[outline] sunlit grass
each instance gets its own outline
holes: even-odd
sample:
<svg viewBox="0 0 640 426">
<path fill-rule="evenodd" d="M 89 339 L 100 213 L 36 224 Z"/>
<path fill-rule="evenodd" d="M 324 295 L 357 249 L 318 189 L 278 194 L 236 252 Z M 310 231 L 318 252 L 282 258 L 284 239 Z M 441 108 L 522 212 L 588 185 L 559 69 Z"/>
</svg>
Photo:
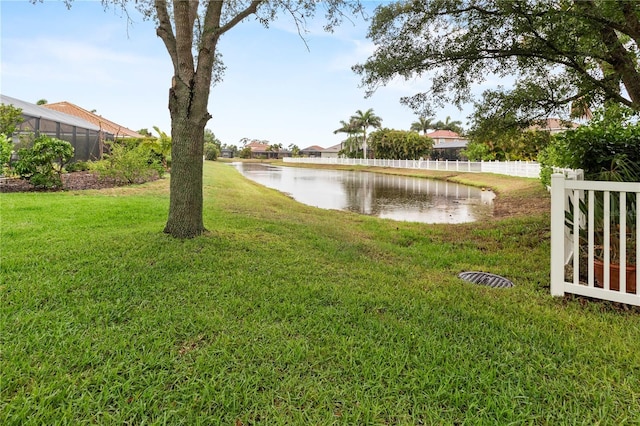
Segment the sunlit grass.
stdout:
<svg viewBox="0 0 640 426">
<path fill-rule="evenodd" d="M 91 192 L 0 194 L 2 352 L 0 384 L 0 423 L 7 424 L 436 424 L 636 424 L 640 418 L 640 315 L 601 303 L 549 297 L 549 231 L 547 214 L 462 225 L 428 225 L 393 221 L 312 208 L 245 179 L 233 168 L 225 164 L 205 163 L 205 236 L 181 242 L 161 233 L 168 208 L 168 180 L 127 188 Z M 463 282 L 455 277 L 464 270 L 482 270 L 506 276 L 517 285 L 511 289 L 496 290 Z M 517 197 L 529 190 L 524 181 L 501 178 L 503 195 Z"/>
</svg>

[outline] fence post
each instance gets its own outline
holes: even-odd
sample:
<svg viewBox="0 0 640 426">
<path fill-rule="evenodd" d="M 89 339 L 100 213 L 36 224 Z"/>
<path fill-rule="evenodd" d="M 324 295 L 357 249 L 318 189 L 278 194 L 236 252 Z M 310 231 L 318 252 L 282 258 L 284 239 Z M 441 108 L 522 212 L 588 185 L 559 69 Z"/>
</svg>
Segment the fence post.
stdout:
<svg viewBox="0 0 640 426">
<path fill-rule="evenodd" d="M 551 260 L 550 273 L 550 291 L 552 296 L 564 296 L 564 228 L 565 188 L 564 175 L 555 173 L 551 177 L 551 249 L 550 256 Z"/>
</svg>

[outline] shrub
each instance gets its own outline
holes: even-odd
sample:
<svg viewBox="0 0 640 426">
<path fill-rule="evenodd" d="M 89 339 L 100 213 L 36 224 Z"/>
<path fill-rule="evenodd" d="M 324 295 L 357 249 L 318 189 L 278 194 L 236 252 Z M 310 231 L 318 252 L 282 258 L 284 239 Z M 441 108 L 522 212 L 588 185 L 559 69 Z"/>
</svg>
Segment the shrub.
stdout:
<svg viewBox="0 0 640 426">
<path fill-rule="evenodd" d="M 10 137 L 14 133 L 16 129 L 24 120 L 22 113 L 22 109 L 15 107 L 11 105 L 0 104 L 0 133 L 4 134 Z"/>
<path fill-rule="evenodd" d="M 538 159 L 541 165 L 541 179 L 545 185 L 550 185 L 550 176 L 554 167 L 578 169 L 582 169 L 586 179 L 601 180 L 629 180 L 638 175 L 638 166 L 640 162 L 640 125 L 634 118 L 634 111 L 618 106 L 611 106 L 603 111 L 596 112 L 593 119 L 588 126 L 584 126 L 554 136 L 552 143 L 539 154 Z"/>
<path fill-rule="evenodd" d="M 11 139 L 4 134 L 0 134 L 0 174 L 2 174 L 6 168 L 10 166 L 11 155 L 13 150 L 13 144 Z"/>
<path fill-rule="evenodd" d="M 220 153 L 218 148 L 215 143 L 207 142 L 204 145 L 204 156 L 206 160 L 213 161 L 217 160 L 218 157 Z"/>
<path fill-rule="evenodd" d="M 68 164 L 64 167 L 67 172 L 71 172 L 86 171 L 91 169 L 89 162 L 83 161 L 78 161 L 76 162 L 72 162 Z"/>
<path fill-rule="evenodd" d="M 106 155 L 104 160 L 97 162 L 95 166 L 96 170 L 102 178 L 108 178 L 123 184 L 140 183 L 148 180 L 157 174 L 162 176 L 164 169 L 158 161 L 150 159 L 149 150 L 145 147 L 141 145 L 133 146 L 129 144 L 122 144 L 115 142 L 109 142 L 110 154 Z"/>
<path fill-rule="evenodd" d="M 28 180 L 34 187 L 46 189 L 62 188 L 63 185 L 61 177 L 64 165 L 73 157 L 74 151 L 72 146 L 69 142 L 43 135 L 35 139 L 32 148 L 23 148 L 18 151 L 18 160 L 15 166 L 16 173 L 22 178 Z"/>
<path fill-rule="evenodd" d="M 368 144 L 371 151 L 375 152 L 375 156 L 379 158 L 405 160 L 415 160 L 420 158 L 429 156 L 433 144 L 433 140 L 426 136 L 421 135 L 416 132 L 410 131 L 396 130 L 385 128 L 372 132 L 368 140 Z"/>
<path fill-rule="evenodd" d="M 252 150 L 251 152 L 251 147 L 247 146 L 246 145 L 239 153 L 239 157 L 245 159 L 251 158 Z"/>
</svg>

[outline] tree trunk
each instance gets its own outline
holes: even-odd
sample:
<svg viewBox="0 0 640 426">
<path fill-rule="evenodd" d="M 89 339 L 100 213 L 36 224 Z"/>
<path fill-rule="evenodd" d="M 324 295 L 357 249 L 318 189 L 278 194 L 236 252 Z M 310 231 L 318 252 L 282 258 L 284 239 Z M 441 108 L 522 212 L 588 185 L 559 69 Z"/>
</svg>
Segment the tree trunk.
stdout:
<svg viewBox="0 0 640 426">
<path fill-rule="evenodd" d="M 203 222 L 203 145 L 204 127 L 184 118 L 172 118 L 172 160 L 170 178 L 170 201 L 168 218 L 164 232 L 178 238 L 191 238 L 202 234 L 205 230 Z"/>
<path fill-rule="evenodd" d="M 174 83 L 174 87 L 170 91 L 169 102 L 172 124 L 172 160 L 170 178 L 170 200 L 168 220 L 164 232 L 178 238 L 190 238 L 200 235 L 206 231 L 203 222 L 203 171 L 204 129 L 210 117 L 207 108 L 208 91 L 204 90 L 199 91 L 191 84 Z M 206 96 L 201 95 L 206 91 Z"/>
</svg>

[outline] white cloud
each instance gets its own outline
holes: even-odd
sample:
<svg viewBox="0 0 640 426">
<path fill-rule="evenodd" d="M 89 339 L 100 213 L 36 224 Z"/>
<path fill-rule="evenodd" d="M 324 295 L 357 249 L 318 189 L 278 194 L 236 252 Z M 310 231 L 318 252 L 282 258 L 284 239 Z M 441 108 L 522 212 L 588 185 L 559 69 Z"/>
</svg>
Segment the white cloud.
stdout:
<svg viewBox="0 0 640 426">
<path fill-rule="evenodd" d="M 129 69 L 139 67 L 145 64 L 146 58 L 131 53 L 118 51 L 82 41 L 50 38 L 35 38 L 31 39 L 5 39 L 3 43 L 5 52 L 9 50 L 13 54 L 3 56 L 3 76 L 19 76 L 23 79 L 46 80 L 53 82 L 86 82 L 115 84 L 121 81 L 118 74 L 113 72 L 113 68 Z"/>
</svg>

